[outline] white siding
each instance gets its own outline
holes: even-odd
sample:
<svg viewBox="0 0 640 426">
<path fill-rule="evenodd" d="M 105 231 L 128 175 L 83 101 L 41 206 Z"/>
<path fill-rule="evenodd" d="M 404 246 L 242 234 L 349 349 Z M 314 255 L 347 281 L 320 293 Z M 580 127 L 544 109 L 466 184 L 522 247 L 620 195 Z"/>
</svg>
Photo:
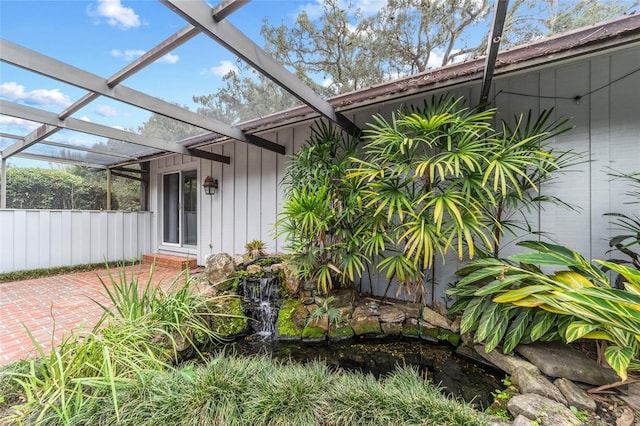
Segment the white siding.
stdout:
<svg viewBox="0 0 640 426">
<path fill-rule="evenodd" d="M 138 259 L 152 248 L 151 234 L 148 230 L 152 224 L 152 212 L 82 211 L 18 210 L 0 210 L 0 273 L 29 269 L 47 268 L 113 261 Z"/>
<path fill-rule="evenodd" d="M 513 122 L 513 117 L 531 110 L 535 115 L 548 108 L 554 108 L 556 117 L 571 117 L 574 130 L 551 141 L 557 150 L 571 149 L 585 153 L 583 164 L 541 189 L 542 193 L 556 196 L 574 205 L 576 210 L 547 205 L 544 211 L 525 214 L 534 229 L 548 233 L 545 238 L 576 249 L 588 258 L 607 258 L 608 240 L 613 232 L 604 213 L 611 211 L 640 214 L 638 205 L 628 204 L 623 194 L 627 189 L 622 182 L 609 180 L 609 169 L 627 173 L 640 170 L 640 110 L 637 105 L 640 94 L 640 72 L 615 81 L 635 70 L 640 62 L 640 50 L 637 46 L 540 69 L 496 78 L 489 98 L 499 110 L 497 118 Z M 309 134 L 309 123 L 279 129 L 261 136 L 285 146 L 287 155 L 283 156 L 238 142 L 229 142 L 213 150 L 231 157 L 231 165 L 213 164 L 206 160 L 198 160 L 200 182 L 208 173 L 220 180 L 220 192 L 212 197 L 200 193 L 200 224 L 198 260 L 202 265 L 207 254 L 219 252 L 242 253 L 247 242 L 254 239 L 264 239 L 269 251 L 284 251 L 285 240 L 273 236 L 273 227 L 282 204 L 282 189 L 279 185 L 284 175 L 289 155 L 301 148 Z M 420 105 L 435 93 L 428 93 L 419 98 L 391 100 L 353 110 L 345 113 L 361 127 L 365 127 L 372 114 L 380 112 L 386 116 L 400 107 L 412 104 Z M 435 298 L 444 300 L 444 292 L 455 279 L 454 271 L 465 262 L 450 256 L 444 265 L 439 261 L 436 266 Z M 177 155 L 152 162 L 152 172 L 158 176 L 169 170 L 193 168 L 193 163 L 186 164 L 187 158 Z M 468 98 L 468 104 L 475 105 L 479 96 L 479 82 L 455 88 L 451 93 Z M 152 178 L 152 206 L 159 212 L 158 180 Z M 387 286 L 386 278 L 373 278 L 374 293 L 381 294 Z M 504 256 L 514 251 L 514 242 L 506 236 Z M 158 223 L 153 224 L 154 238 L 159 238 Z M 388 295 L 394 295 L 397 289 L 393 284 Z M 154 216 L 154 222 L 161 221 L 161 214 Z M 364 283 L 362 289 L 369 290 L 369 283 Z M 574 96 L 583 96 L 578 103 Z M 529 96 L 504 93 L 515 92 Z"/>
</svg>

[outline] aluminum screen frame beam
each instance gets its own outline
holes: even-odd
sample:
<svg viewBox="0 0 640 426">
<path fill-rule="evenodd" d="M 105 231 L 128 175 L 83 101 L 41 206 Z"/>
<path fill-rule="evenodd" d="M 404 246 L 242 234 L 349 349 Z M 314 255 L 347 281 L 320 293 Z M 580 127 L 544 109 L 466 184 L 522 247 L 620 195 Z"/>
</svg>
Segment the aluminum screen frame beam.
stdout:
<svg viewBox="0 0 640 426">
<path fill-rule="evenodd" d="M 60 120 L 57 114 L 0 99 L 0 110 L 3 114 L 32 121 L 40 122 L 58 128 L 63 128 L 80 132 L 136 144 L 147 147 L 189 156 L 195 156 L 200 158 L 204 158 L 229 164 L 231 159 L 229 157 L 194 149 L 189 149 L 179 144 L 162 140 L 157 138 L 146 137 L 138 134 L 70 117 L 63 120 Z"/>
<path fill-rule="evenodd" d="M 116 73 L 107 80 L 107 86 L 113 87 L 132 75 L 143 69 L 157 59 L 196 36 L 199 32 L 195 27 L 188 25 L 172 35 L 157 46 L 148 51 L 135 61 Z M 20 144 L 8 147 L 3 152 L 4 155 L 10 156 L 34 144 L 58 131 L 58 128 L 52 128 L 44 125 L 27 135 Z M 63 119 L 68 117 L 88 104 L 99 97 L 98 93 L 90 92 L 82 97 L 60 113 L 59 118 Z"/>
<path fill-rule="evenodd" d="M 217 22 L 212 15 L 212 9 L 204 1 L 182 0 L 159 0 L 170 9 L 205 34 L 246 62 L 262 74 L 321 115 L 338 124 L 352 135 L 360 134 L 360 129 L 343 115 L 336 112 L 334 107 L 257 45 L 242 32 L 226 20 Z"/>
<path fill-rule="evenodd" d="M 488 49 L 483 74 L 481 88 L 481 93 L 479 101 L 479 105 L 484 105 L 487 101 L 495 69 L 496 62 L 502 36 L 506 15 L 508 8 L 509 0 L 497 0 L 495 4 L 492 26 L 488 39 Z"/>
</svg>

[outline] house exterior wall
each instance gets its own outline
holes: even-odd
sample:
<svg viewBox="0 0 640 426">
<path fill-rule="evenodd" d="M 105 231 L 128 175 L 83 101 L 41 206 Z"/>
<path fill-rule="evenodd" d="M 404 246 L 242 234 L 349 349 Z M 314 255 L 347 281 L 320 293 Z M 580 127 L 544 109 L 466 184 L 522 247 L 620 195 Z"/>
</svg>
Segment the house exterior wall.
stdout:
<svg viewBox="0 0 640 426">
<path fill-rule="evenodd" d="M 574 211 L 547 204 L 541 212 L 522 212 L 527 216 L 535 231 L 546 231 L 547 239 L 576 249 L 589 259 L 607 258 L 608 240 L 616 232 L 603 214 L 612 211 L 640 215 L 640 204 L 624 204 L 630 201 L 623 193 L 628 189 L 623 182 L 609 179 L 611 170 L 628 173 L 640 170 L 640 72 L 634 72 L 640 63 L 640 47 L 636 45 L 548 66 L 495 77 L 490 98 L 498 109 L 497 119 L 513 120 L 512 116 L 532 110 L 533 115 L 552 107 L 557 117 L 571 117 L 572 131 L 556 138 L 553 143 L 557 150 L 571 149 L 583 153 L 584 162 L 540 190 L 544 194 L 554 195 L 575 206 Z M 285 240 L 273 236 L 274 226 L 282 201 L 282 191 L 279 185 L 285 173 L 287 157 L 238 142 L 228 142 L 209 149 L 214 152 L 231 156 L 231 165 L 176 155 L 152 161 L 151 176 L 157 176 L 152 181 L 152 208 L 159 213 L 154 216 L 154 236 L 161 242 L 158 224 L 162 222 L 159 188 L 162 173 L 176 170 L 197 169 L 200 184 L 208 174 L 220 181 L 220 191 L 211 197 L 199 189 L 199 244 L 192 254 L 197 254 L 199 264 L 203 264 L 208 254 L 217 252 L 242 253 L 247 242 L 254 239 L 266 241 L 268 252 L 286 251 Z M 373 113 L 387 115 L 403 106 L 418 104 L 446 91 L 442 90 L 399 100 L 389 100 L 343 112 L 363 129 Z M 259 134 L 286 147 L 286 154 L 294 153 L 302 146 L 309 133 L 310 122 Z M 444 292 L 455 279 L 454 271 L 465 262 L 450 257 L 445 264 L 436 264 L 435 284 L 428 286 L 429 298 L 444 300 Z M 455 87 L 446 92 L 465 97 L 472 105 L 480 96 L 479 81 Z M 383 294 L 388 282 L 374 277 L 371 283 L 362 284 L 365 291 L 371 288 L 374 294 Z M 507 255 L 516 251 L 513 242 L 507 236 L 502 254 Z M 393 284 L 388 292 L 391 297 L 395 294 L 396 288 Z M 158 245 L 161 250 L 178 250 Z M 529 235 L 526 239 L 541 238 Z"/>
</svg>

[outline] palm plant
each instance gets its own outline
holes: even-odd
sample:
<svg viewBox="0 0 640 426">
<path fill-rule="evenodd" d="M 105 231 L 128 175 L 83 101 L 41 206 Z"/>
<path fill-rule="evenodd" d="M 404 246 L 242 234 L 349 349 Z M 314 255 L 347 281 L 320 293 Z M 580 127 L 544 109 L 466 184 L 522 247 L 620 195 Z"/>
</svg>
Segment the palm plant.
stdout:
<svg viewBox="0 0 640 426">
<path fill-rule="evenodd" d="M 351 164 L 350 157 L 356 153 L 357 139 L 346 136 L 332 126 L 322 121 L 311 127 L 311 134 L 306 146 L 292 157 L 283 183 L 286 200 L 277 224 L 278 234 L 286 236 L 289 243 L 289 249 L 293 254 L 291 261 L 296 263 L 300 278 L 316 280 L 320 291 L 327 293 L 331 288 L 340 283 L 353 282 L 362 275 L 367 260 L 358 250 L 359 243 L 355 238 L 355 232 L 362 222 L 360 201 L 352 181 L 345 179 L 347 169 Z"/>
<path fill-rule="evenodd" d="M 540 202 L 554 199 L 536 196 L 540 184 L 551 177 L 551 173 L 571 163 L 576 157 L 571 153 L 555 154 L 546 144 L 549 139 L 569 130 L 566 120 L 551 121 L 551 111 L 545 111 L 534 121 L 530 113 L 526 120 L 518 118 L 514 127 L 503 124 L 503 132 L 496 132 L 491 123 L 496 111 L 465 108 L 461 98 L 441 97 L 423 105 L 393 114 L 390 121 L 377 114 L 366 134 L 362 157 L 353 159 L 355 164 L 348 176 L 360 190 L 365 221 L 355 234 L 368 258 L 384 257 L 377 266 L 390 280 L 397 279 L 402 288 L 414 287 L 416 294 L 424 294 L 425 270 L 431 268 L 437 255 L 443 258 L 450 252 L 455 252 L 461 259 L 466 256 L 472 258 L 479 252 L 492 252 L 498 254 L 501 235 L 508 229 L 514 232 L 517 225 L 510 213 L 523 207 L 534 208 Z"/>
<path fill-rule="evenodd" d="M 597 262 L 619 273 L 624 277 L 624 290 L 611 287 L 608 276 L 599 268 L 589 262 L 577 252 L 561 246 L 537 241 L 527 241 L 518 244 L 536 252 L 510 256 L 506 261 L 490 258 L 481 259 L 471 262 L 458 273 L 465 277 L 448 294 L 456 295 L 458 299 L 449 312 L 464 310 L 461 325 L 461 333 L 475 331 L 474 340 L 485 343 L 488 352 L 502 342 L 504 352 L 510 352 L 517 344 L 540 340 L 562 340 L 569 342 L 582 338 L 606 340 L 611 343 L 604 354 L 606 360 L 622 379 L 626 379 L 627 370 L 640 368 L 640 272 L 632 268 L 605 261 Z M 565 268 L 548 275 L 540 270 L 541 266 Z"/>
</svg>

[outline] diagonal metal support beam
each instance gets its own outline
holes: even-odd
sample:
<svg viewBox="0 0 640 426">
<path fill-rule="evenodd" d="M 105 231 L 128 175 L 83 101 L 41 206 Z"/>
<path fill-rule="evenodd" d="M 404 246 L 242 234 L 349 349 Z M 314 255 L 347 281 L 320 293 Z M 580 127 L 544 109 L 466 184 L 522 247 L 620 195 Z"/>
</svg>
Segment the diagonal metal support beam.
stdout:
<svg viewBox="0 0 640 426">
<path fill-rule="evenodd" d="M 212 8 L 211 13 L 213 19 L 217 22 L 221 21 L 240 8 L 250 2 L 250 0 L 225 0 L 216 6 Z"/>
<path fill-rule="evenodd" d="M 146 67 L 154 61 L 192 38 L 200 32 L 193 25 L 188 25 L 174 34 L 130 64 L 107 79 L 107 86 L 113 87 L 122 81 Z M 36 143 L 59 130 L 56 128 L 44 128 L 42 129 L 37 129 L 24 138 L 25 142 L 9 147 L 3 151 L 4 155 L 10 156 Z M 90 92 L 71 105 L 59 115 L 59 119 L 65 119 L 91 102 L 99 97 L 98 93 Z"/>
<path fill-rule="evenodd" d="M 508 8 L 509 0 L 497 0 L 495 4 L 492 28 L 488 40 L 488 49 L 483 74 L 483 78 L 479 103 L 481 106 L 487 102 L 495 69 L 495 65 L 499 49 Z"/>
<path fill-rule="evenodd" d="M 211 16 L 211 8 L 204 1 L 182 0 L 159 0 L 188 22 L 198 28 L 205 34 L 242 59 L 254 68 L 323 116 L 338 124 L 351 133 L 359 133 L 357 127 L 344 116 L 339 118 L 332 105 L 317 94 L 292 73 L 274 59 L 244 34 L 230 23 L 224 20 L 217 22 Z"/>
<path fill-rule="evenodd" d="M 230 158 L 225 156 L 217 156 L 217 159 L 213 159 L 210 153 L 198 150 L 190 150 L 179 144 L 145 136 L 90 122 L 73 118 L 68 118 L 64 120 L 60 120 L 57 114 L 22 105 L 0 99 L 0 110 L 3 114 L 32 121 L 40 122 L 50 126 L 67 129 L 132 143 L 139 145 L 164 151 L 210 159 L 210 160 L 224 162 L 229 165 Z"/>
</svg>

